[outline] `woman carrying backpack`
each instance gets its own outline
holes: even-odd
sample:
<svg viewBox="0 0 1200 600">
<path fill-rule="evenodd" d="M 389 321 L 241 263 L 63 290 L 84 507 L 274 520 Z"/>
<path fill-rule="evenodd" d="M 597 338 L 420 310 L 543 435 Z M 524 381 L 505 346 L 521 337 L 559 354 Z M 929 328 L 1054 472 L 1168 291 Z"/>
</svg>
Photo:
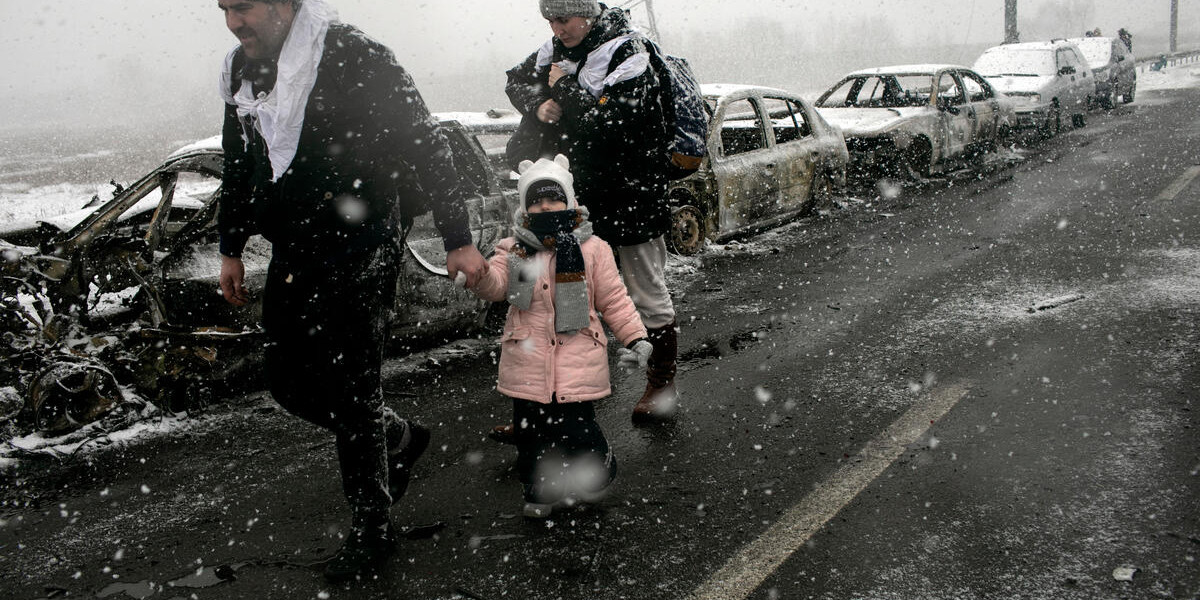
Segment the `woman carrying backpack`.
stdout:
<svg viewBox="0 0 1200 600">
<path fill-rule="evenodd" d="M 542 148 L 522 151 L 510 146 L 510 163 L 564 153 L 571 161 L 579 203 L 589 207 L 595 234 L 616 247 L 621 273 L 654 347 L 648 366 L 646 391 L 635 406 L 632 417 L 635 424 L 674 420 L 678 398 L 674 383 L 678 342 L 675 310 L 664 278 L 667 253 L 665 236 L 672 224 L 671 210 L 666 196 L 672 127 L 668 120 L 665 85 L 651 64 L 649 41 L 630 24 L 626 11 L 589 0 L 540 0 L 540 9 L 550 26 L 554 36 L 507 74 L 506 94 L 527 121 L 548 131 Z M 512 424 L 495 428 L 493 438 L 511 441 Z"/>
</svg>

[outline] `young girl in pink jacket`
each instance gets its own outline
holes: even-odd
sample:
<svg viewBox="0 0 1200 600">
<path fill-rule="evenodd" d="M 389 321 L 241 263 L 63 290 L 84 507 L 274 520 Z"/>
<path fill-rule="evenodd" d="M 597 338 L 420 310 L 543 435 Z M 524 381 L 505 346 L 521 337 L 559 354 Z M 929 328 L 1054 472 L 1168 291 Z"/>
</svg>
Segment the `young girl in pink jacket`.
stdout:
<svg viewBox="0 0 1200 600">
<path fill-rule="evenodd" d="M 618 273 L 611 246 L 593 235 L 586 208 L 576 204 L 568 159 L 560 154 L 554 159 L 521 162 L 518 190 L 523 206 L 515 212 L 515 236 L 502 240 L 496 247 L 487 275 L 471 289 L 477 296 L 492 302 L 506 300 L 511 303 L 502 337 L 497 390 L 512 399 L 518 473 L 524 489 L 524 515 L 533 518 L 547 518 L 555 506 L 598 500 L 616 475 L 616 460 L 595 418 L 594 401 L 610 395 L 607 340 L 599 314 L 622 345 L 620 363 L 644 368 L 652 348 L 646 331 Z"/>
</svg>

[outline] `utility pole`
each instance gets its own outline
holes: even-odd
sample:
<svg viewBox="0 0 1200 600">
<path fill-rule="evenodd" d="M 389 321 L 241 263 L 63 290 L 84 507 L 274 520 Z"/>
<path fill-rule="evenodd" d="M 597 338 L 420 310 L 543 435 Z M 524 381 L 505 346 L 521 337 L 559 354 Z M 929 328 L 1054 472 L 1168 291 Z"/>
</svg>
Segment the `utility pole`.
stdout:
<svg viewBox="0 0 1200 600">
<path fill-rule="evenodd" d="M 1004 43 L 1007 44 L 1019 42 L 1019 33 L 1017 27 L 1017 0 L 1005 0 L 1005 36 Z"/>
<path fill-rule="evenodd" d="M 1171 53 L 1175 53 L 1177 49 L 1178 12 L 1178 0 L 1171 0 L 1169 47 Z"/>
<path fill-rule="evenodd" d="M 644 0 L 649 20 L 650 35 L 653 40 L 659 44 L 663 43 L 662 42 L 658 28 L 652 0 Z"/>
</svg>

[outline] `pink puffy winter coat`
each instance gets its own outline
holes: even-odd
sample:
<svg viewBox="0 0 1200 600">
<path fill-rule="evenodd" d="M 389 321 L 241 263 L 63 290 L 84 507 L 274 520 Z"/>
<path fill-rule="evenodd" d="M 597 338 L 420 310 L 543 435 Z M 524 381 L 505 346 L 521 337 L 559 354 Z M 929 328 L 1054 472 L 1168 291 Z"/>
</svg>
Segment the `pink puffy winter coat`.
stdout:
<svg viewBox="0 0 1200 600">
<path fill-rule="evenodd" d="M 554 307 L 555 284 L 551 274 L 555 261 L 553 253 L 543 252 L 549 259 L 538 277 L 530 307 L 526 312 L 511 305 L 500 342 L 501 352 L 497 390 L 507 396 L 549 404 L 554 393 L 561 403 L 601 399 L 611 394 L 608 363 L 607 339 L 597 313 L 601 314 L 616 338 L 624 345 L 645 337 L 647 333 L 619 275 L 611 248 L 606 241 L 593 236 L 580 245 L 585 264 L 589 309 L 589 326 L 576 332 L 556 334 Z M 471 290 L 482 298 L 492 302 L 507 299 L 509 253 L 516 244 L 515 238 L 506 238 L 496 246 L 488 274 Z"/>
</svg>

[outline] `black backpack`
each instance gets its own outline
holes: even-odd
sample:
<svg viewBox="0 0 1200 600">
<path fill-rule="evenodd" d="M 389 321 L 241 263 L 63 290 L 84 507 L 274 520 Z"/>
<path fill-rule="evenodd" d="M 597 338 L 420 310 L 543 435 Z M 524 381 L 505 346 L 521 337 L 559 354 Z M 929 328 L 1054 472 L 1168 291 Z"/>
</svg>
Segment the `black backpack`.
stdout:
<svg viewBox="0 0 1200 600">
<path fill-rule="evenodd" d="M 704 99 L 698 82 L 687 60 L 683 58 L 664 53 L 660 47 L 650 40 L 646 40 L 653 67 L 663 82 L 664 106 L 668 132 L 671 138 L 669 149 L 672 179 L 686 177 L 698 169 L 707 151 L 707 140 L 710 118 L 710 110 Z"/>
</svg>

